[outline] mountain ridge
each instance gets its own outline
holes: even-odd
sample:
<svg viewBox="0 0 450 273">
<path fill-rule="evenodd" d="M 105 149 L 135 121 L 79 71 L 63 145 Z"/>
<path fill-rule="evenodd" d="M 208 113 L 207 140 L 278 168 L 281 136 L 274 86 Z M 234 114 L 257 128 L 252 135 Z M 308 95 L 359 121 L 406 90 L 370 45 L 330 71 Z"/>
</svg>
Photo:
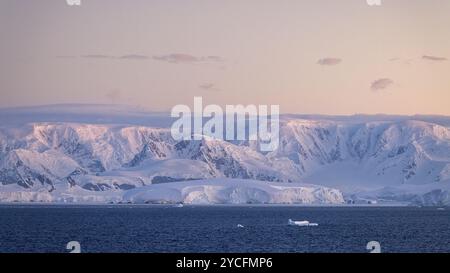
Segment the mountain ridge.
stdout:
<svg viewBox="0 0 450 273">
<path fill-rule="evenodd" d="M 166 183 L 216 178 L 256 180 L 270 182 L 305 183 L 342 190 L 349 202 L 356 202 L 362 195 L 366 200 L 371 193 L 374 200 L 386 195 L 383 188 L 398 188 L 398 192 L 403 192 L 408 188 L 420 188 L 415 197 L 391 194 L 392 201 L 420 202 L 421 196 L 440 189 L 436 203 L 448 203 L 447 186 L 450 182 L 450 129 L 442 123 L 443 116 L 438 123 L 420 120 L 408 119 L 357 121 L 300 119 L 282 115 L 280 122 L 280 146 L 278 150 L 264 154 L 256 150 L 257 142 L 231 142 L 207 139 L 200 141 L 176 141 L 172 139 L 168 128 L 121 123 L 117 124 L 95 122 L 90 124 L 84 116 L 79 122 L 56 121 L 59 115 L 54 115 L 51 121 L 25 122 L 21 119 L 15 123 L 13 112 L 7 125 L 0 124 L 0 193 L 5 186 L 18 191 L 45 191 L 49 192 L 79 188 L 89 193 L 102 192 L 114 192 L 121 193 L 140 187 L 148 187 L 155 183 Z M 159 113 L 154 120 L 168 118 Z M 125 121 L 131 117 L 126 115 L 119 121 Z"/>
</svg>

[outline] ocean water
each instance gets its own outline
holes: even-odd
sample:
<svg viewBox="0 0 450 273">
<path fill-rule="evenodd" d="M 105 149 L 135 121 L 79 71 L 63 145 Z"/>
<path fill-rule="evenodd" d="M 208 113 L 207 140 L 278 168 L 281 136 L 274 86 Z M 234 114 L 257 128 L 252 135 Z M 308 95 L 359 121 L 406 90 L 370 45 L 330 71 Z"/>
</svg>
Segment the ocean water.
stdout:
<svg viewBox="0 0 450 273">
<path fill-rule="evenodd" d="M 395 207 L 309 207 L 287 206 L 186 206 L 179 208 L 168 206 L 156 206 L 118 205 L 108 206 L 6 205 L 0 207 L 0 252 L 68 252 L 65 245 L 70 241 L 79 241 L 82 252 L 368 252 L 365 247 L 369 241 L 379 241 L 382 252 L 450 252 L 450 209 Z M 291 226 L 287 224 L 289 218 L 296 220 L 308 220 L 320 225 L 315 227 L 305 227 Z M 238 224 L 245 226 L 239 229 Z"/>
</svg>

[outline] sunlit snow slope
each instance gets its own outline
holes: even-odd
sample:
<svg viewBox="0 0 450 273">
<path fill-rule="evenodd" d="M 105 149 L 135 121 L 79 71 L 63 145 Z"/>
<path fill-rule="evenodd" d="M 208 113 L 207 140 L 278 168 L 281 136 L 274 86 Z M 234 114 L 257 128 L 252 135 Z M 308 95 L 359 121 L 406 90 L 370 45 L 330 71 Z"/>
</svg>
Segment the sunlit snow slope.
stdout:
<svg viewBox="0 0 450 273">
<path fill-rule="evenodd" d="M 449 205 L 450 173 L 450 118 L 426 116 L 403 117 L 399 116 L 355 116 L 347 117 L 282 115 L 279 150 L 269 153 L 259 153 L 254 143 L 243 143 L 214 140 L 190 141 L 174 141 L 168 128 L 172 121 L 168 114 L 154 113 L 123 106 L 83 105 L 58 105 L 23 108 L 0 109 L 0 201 L 97 202 L 263 203 L 339 204 L 344 203 L 404 202 L 410 204 L 437 205 Z M 272 187 L 285 184 L 308 183 L 308 187 L 298 186 L 297 190 L 290 191 L 287 197 Z M 325 193 L 305 195 L 305 189 Z"/>
</svg>

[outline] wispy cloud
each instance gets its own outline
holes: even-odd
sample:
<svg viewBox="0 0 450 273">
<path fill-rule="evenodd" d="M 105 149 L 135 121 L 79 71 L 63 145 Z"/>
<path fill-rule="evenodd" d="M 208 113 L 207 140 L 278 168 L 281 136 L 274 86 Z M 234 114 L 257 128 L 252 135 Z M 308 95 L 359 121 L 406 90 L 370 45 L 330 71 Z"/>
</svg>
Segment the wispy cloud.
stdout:
<svg viewBox="0 0 450 273">
<path fill-rule="evenodd" d="M 95 59 L 109 59 L 128 60 L 145 60 L 149 59 L 149 56 L 136 54 L 129 54 L 120 56 L 116 56 L 103 54 L 89 54 L 87 55 L 83 55 L 79 56 L 82 58 Z"/>
<path fill-rule="evenodd" d="M 323 58 L 318 60 L 317 64 L 327 66 L 331 66 L 340 64 L 342 61 L 342 59 L 338 58 Z"/>
<path fill-rule="evenodd" d="M 394 82 L 392 79 L 386 78 L 380 78 L 382 79 L 375 80 L 371 85 L 371 90 L 373 91 L 377 91 L 381 90 L 386 89 L 395 83 Z"/>
<path fill-rule="evenodd" d="M 208 56 L 200 58 L 204 61 L 213 62 L 221 62 L 224 60 L 219 56 Z"/>
<path fill-rule="evenodd" d="M 149 59 L 149 56 L 133 54 L 128 54 L 130 55 L 124 55 L 118 58 L 122 59 L 139 60 L 145 60 Z"/>
<path fill-rule="evenodd" d="M 214 55 L 202 56 L 195 56 L 187 54 L 179 53 L 174 53 L 165 55 L 151 56 L 140 54 L 111 55 L 105 54 L 87 54 L 78 56 L 70 55 L 62 55 L 54 56 L 58 59 L 72 59 L 76 58 L 96 60 L 103 61 L 103 60 L 130 61 L 147 61 L 152 59 L 157 61 L 161 61 L 174 64 L 213 65 L 211 66 L 217 67 L 221 70 L 225 70 L 225 63 L 222 57 Z"/>
<path fill-rule="evenodd" d="M 164 61 L 172 63 L 194 63 L 199 61 L 200 60 L 196 57 L 191 55 L 185 54 L 180 54 L 176 53 L 176 54 L 163 55 L 157 56 L 153 56 L 153 59 L 161 61 Z"/>
<path fill-rule="evenodd" d="M 422 59 L 426 60 L 440 62 L 445 61 L 449 60 L 448 59 L 444 57 L 440 57 L 428 55 L 424 55 L 423 54 Z"/>
<path fill-rule="evenodd" d="M 155 60 L 178 64 L 183 63 L 187 64 L 204 63 L 210 63 L 221 62 L 223 61 L 221 57 L 217 56 L 201 56 L 199 57 L 187 54 L 179 53 L 171 53 L 173 54 L 163 55 L 153 56 L 154 61 Z"/>
<path fill-rule="evenodd" d="M 83 58 L 98 59 L 113 59 L 114 57 L 114 56 L 99 54 L 90 54 L 88 55 L 84 55 L 80 56 Z"/>
<path fill-rule="evenodd" d="M 220 89 L 213 83 L 203 83 L 205 84 L 200 84 L 199 87 L 201 89 L 209 91 L 220 91 Z"/>
<path fill-rule="evenodd" d="M 106 60 L 110 59 L 123 60 L 146 60 L 153 59 L 159 61 L 163 61 L 178 64 L 182 63 L 189 64 L 200 64 L 202 63 L 207 64 L 220 63 L 224 60 L 219 56 L 213 56 L 215 55 L 207 56 L 199 56 L 199 57 L 187 54 L 177 53 L 173 53 L 173 54 L 153 56 L 151 57 L 146 55 L 136 54 L 129 54 L 118 56 L 103 54 L 91 54 L 81 55 L 80 58 L 93 59 Z M 55 56 L 60 59 L 67 58 L 76 58 L 76 56 L 62 56 Z"/>
<path fill-rule="evenodd" d="M 414 62 L 413 61 L 412 59 L 405 59 L 396 57 L 394 58 L 389 59 L 389 63 L 390 62 L 400 63 L 406 65 L 410 65 Z"/>
</svg>

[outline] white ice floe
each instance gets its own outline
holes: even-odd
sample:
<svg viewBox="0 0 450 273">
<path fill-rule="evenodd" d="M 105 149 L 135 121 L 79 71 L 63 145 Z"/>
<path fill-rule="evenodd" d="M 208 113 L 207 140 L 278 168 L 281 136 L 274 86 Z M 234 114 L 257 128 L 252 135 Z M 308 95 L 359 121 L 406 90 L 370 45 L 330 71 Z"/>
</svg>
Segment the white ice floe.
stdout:
<svg viewBox="0 0 450 273">
<path fill-rule="evenodd" d="M 288 223 L 289 225 L 300 226 L 318 226 L 318 224 L 316 223 L 310 223 L 310 222 L 305 220 L 303 221 L 294 221 L 290 219 L 289 218 Z"/>
<path fill-rule="evenodd" d="M 240 228 L 244 228 L 244 226 L 240 224 L 238 224 L 237 227 Z"/>
</svg>

